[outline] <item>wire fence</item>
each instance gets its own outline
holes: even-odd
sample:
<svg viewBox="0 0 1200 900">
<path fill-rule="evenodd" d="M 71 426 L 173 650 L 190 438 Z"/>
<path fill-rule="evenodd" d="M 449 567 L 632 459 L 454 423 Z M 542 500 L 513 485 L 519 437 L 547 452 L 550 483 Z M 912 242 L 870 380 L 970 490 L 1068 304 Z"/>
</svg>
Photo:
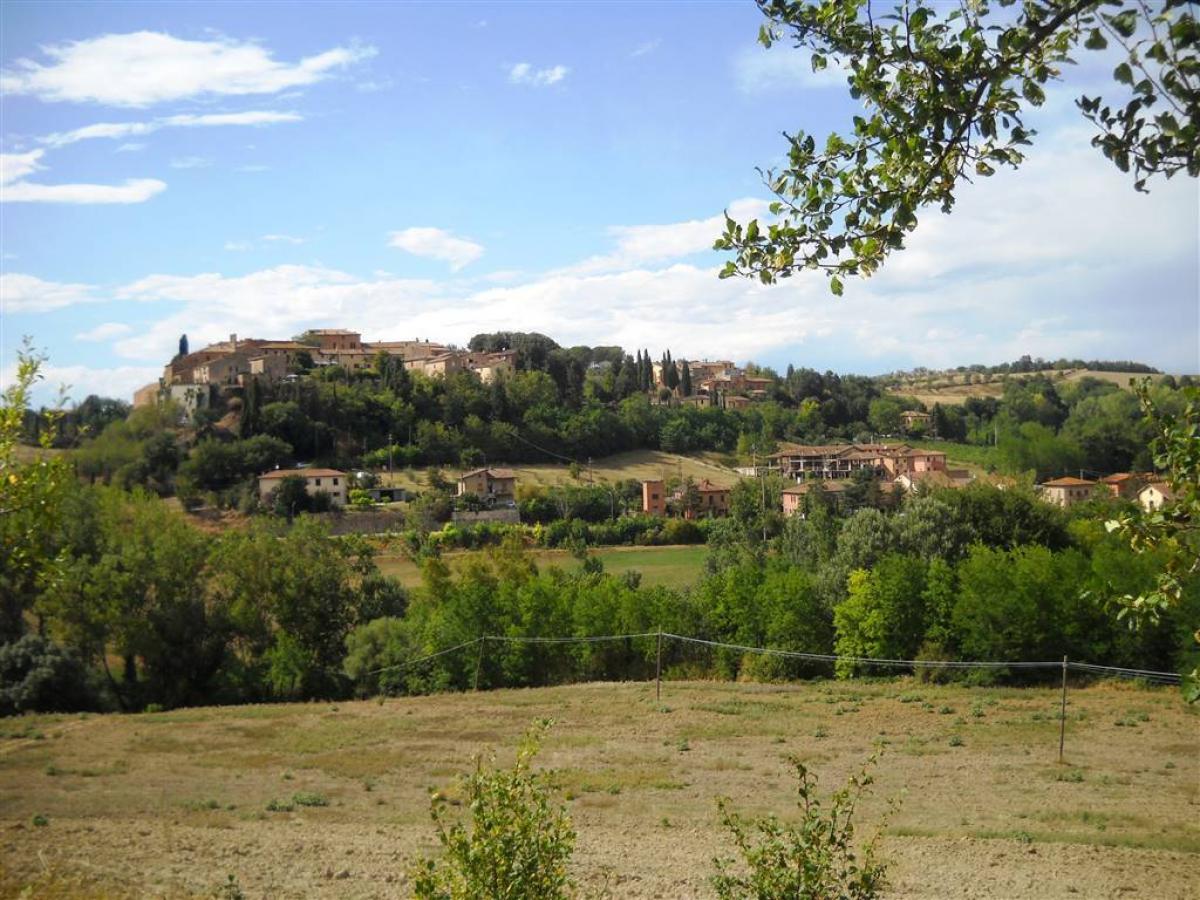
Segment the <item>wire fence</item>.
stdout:
<svg viewBox="0 0 1200 900">
<path fill-rule="evenodd" d="M 460 650 L 484 645 L 489 642 L 516 644 L 590 644 L 616 641 L 655 638 L 659 643 L 658 657 L 660 662 L 658 675 L 661 680 L 661 656 L 662 642 L 671 641 L 743 653 L 833 664 L 839 663 L 886 668 L 964 670 L 1033 670 L 1037 669 L 1070 671 L 1102 677 L 1128 678 L 1164 685 L 1179 685 L 1182 677 L 1177 673 L 1094 664 L 1067 660 L 1025 661 L 973 661 L 924 659 L 920 660 L 881 658 L 812 653 L 738 644 L 699 638 L 661 631 L 624 634 L 581 636 L 533 636 L 485 635 L 415 659 L 369 671 L 368 675 L 407 669 Z"/>
</svg>

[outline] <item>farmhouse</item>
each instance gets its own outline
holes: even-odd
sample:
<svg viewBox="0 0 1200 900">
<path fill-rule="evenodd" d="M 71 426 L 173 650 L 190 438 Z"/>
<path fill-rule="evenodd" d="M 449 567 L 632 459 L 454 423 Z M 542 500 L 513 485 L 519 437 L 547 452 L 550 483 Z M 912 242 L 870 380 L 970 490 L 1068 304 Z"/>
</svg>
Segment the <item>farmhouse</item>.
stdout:
<svg viewBox="0 0 1200 900">
<path fill-rule="evenodd" d="M 665 483 L 661 480 L 642 481 L 642 512 L 647 515 L 660 516 L 665 516 L 667 512 Z"/>
<path fill-rule="evenodd" d="M 924 470 L 916 472 L 909 472 L 898 475 L 894 482 L 896 487 L 908 493 L 919 493 L 935 488 L 947 488 L 958 489 L 968 486 L 973 480 L 971 473 L 965 469 L 945 469 L 941 470 Z"/>
<path fill-rule="evenodd" d="M 1111 493 L 1113 497 L 1134 500 L 1146 484 L 1152 480 L 1152 476 L 1143 474 L 1129 473 L 1116 473 L 1104 477 L 1099 480 L 1100 484 L 1105 486 Z"/>
<path fill-rule="evenodd" d="M 1039 486 L 1044 499 L 1048 502 L 1066 508 L 1089 499 L 1096 482 L 1085 479 L 1067 476 L 1046 482 Z"/>
<path fill-rule="evenodd" d="M 515 502 L 516 475 L 511 469 L 491 468 L 484 467 L 465 473 L 458 479 L 457 496 L 472 494 L 486 501 L 510 504 Z"/>
<path fill-rule="evenodd" d="M 314 468 L 302 469 L 277 469 L 259 476 L 258 481 L 260 498 L 265 501 L 279 486 L 286 477 L 299 477 L 304 479 L 307 493 L 312 496 L 321 493 L 328 494 L 332 503 L 338 506 L 345 506 L 347 498 L 347 473 L 338 470 Z"/>
<path fill-rule="evenodd" d="M 1137 495 L 1137 501 L 1144 510 L 1150 512 L 1160 509 L 1167 503 L 1174 499 L 1174 493 L 1166 482 L 1156 482 L 1143 487 Z"/>
<path fill-rule="evenodd" d="M 830 480 L 847 478 L 862 470 L 868 470 L 878 477 L 893 479 L 903 474 L 939 471 L 945 471 L 946 454 L 942 452 L 915 449 L 905 444 L 833 444 L 829 445 L 793 445 L 772 455 L 784 477 L 794 479 L 815 478 Z"/>
<path fill-rule="evenodd" d="M 700 516 L 707 517 L 723 517 L 728 514 L 731 489 L 726 487 L 719 486 L 707 479 L 703 479 L 696 486 L 699 496 L 699 509 L 684 509 L 684 517 L 690 519 Z"/>
</svg>

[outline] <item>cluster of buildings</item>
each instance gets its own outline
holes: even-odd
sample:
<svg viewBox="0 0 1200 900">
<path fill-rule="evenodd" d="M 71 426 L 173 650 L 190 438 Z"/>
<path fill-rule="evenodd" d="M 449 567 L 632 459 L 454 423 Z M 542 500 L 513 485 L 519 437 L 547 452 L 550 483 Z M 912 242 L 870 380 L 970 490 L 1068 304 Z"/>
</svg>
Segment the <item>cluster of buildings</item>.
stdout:
<svg viewBox="0 0 1200 900">
<path fill-rule="evenodd" d="M 1042 496 L 1046 501 L 1064 508 L 1089 500 L 1098 494 L 1135 501 L 1146 511 L 1155 511 L 1174 498 L 1169 485 L 1157 475 L 1150 473 L 1115 473 L 1096 480 L 1068 476 L 1054 479 L 1038 485 Z"/>
<path fill-rule="evenodd" d="M 302 340 L 239 339 L 236 335 L 193 352 L 178 355 L 165 366 L 161 380 L 138 389 L 134 395 L 134 406 L 154 405 L 160 398 L 169 397 L 190 413 L 212 402 L 215 390 L 223 386 L 244 385 L 251 377 L 274 381 L 294 377 L 302 368 L 336 366 L 351 372 L 372 369 L 380 352 L 401 359 L 406 369 L 430 376 L 441 377 L 464 371 L 474 372 L 487 384 L 500 373 L 514 371 L 516 362 L 516 351 L 476 353 L 425 340 L 365 342 L 359 332 L 336 328 L 313 330 L 305 333 Z"/>
<path fill-rule="evenodd" d="M 697 405 L 720 405 L 732 409 L 742 408 L 754 401 L 768 399 L 775 381 L 770 378 L 751 376 L 729 360 L 707 361 L 709 360 L 688 361 L 693 394 L 681 398 L 682 402 Z M 654 383 L 660 387 L 666 386 L 666 372 L 661 361 L 652 364 Z"/>
</svg>

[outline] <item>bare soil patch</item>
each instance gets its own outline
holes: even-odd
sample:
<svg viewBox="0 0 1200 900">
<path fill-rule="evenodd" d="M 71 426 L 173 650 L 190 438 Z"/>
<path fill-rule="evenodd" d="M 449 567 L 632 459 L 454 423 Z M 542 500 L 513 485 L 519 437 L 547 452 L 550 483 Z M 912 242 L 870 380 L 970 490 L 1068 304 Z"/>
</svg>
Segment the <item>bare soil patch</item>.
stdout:
<svg viewBox="0 0 1200 900">
<path fill-rule="evenodd" d="M 710 897 L 711 857 L 728 851 L 713 800 L 726 795 L 742 810 L 789 813 L 795 792 L 784 757 L 795 753 L 811 764 L 831 791 L 880 748 L 876 788 L 860 814 L 864 828 L 876 821 L 889 797 L 905 793 L 882 843 L 891 867 L 890 897 L 1120 897 L 1191 898 L 1200 895 L 1200 719 L 1173 692 L 1110 684 L 1070 691 L 1066 765 L 1058 765 L 1057 693 L 1053 690 L 941 687 L 899 682 L 774 685 L 667 682 L 659 705 L 652 684 L 602 684 L 358 702 L 209 708 L 137 715 L 25 717 L 0 724 L 0 896 L 211 896 L 232 874 L 248 897 L 405 897 L 410 862 L 435 848 L 428 813 L 428 789 L 450 790 L 474 753 L 494 747 L 507 762 L 519 735 L 539 716 L 558 720 L 538 761 L 558 771 L 578 831 L 577 878 L 586 892 L 606 890 L 614 897 Z"/>
</svg>

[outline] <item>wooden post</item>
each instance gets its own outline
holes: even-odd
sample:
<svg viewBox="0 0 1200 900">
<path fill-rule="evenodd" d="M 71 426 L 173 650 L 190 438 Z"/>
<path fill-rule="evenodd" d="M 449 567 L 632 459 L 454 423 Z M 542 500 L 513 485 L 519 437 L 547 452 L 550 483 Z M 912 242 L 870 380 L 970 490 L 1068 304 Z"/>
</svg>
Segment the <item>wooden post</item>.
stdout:
<svg viewBox="0 0 1200 900">
<path fill-rule="evenodd" d="M 1067 698 L 1067 685 L 1068 657 L 1064 655 L 1062 663 L 1062 688 L 1060 722 L 1060 743 L 1058 760 L 1060 764 L 1064 761 L 1065 730 Z"/>
<path fill-rule="evenodd" d="M 479 681 L 483 658 L 483 652 L 484 644 L 487 638 L 485 634 L 478 639 L 477 663 L 474 676 L 474 691 L 479 691 Z"/>
<path fill-rule="evenodd" d="M 662 652 L 662 630 L 660 626 L 658 630 L 657 641 L 656 681 L 656 700 L 661 702 L 661 674 Z"/>
</svg>

